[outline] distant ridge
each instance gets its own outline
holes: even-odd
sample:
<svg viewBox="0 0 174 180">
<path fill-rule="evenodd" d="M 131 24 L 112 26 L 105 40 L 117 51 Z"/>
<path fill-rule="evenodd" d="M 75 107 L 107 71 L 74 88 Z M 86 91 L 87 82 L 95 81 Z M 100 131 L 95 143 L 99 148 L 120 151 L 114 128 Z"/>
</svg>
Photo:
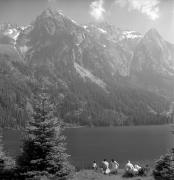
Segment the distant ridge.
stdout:
<svg viewBox="0 0 174 180">
<path fill-rule="evenodd" d="M 156 30 L 152 29 L 143 35 L 135 31 L 122 30 L 106 23 L 96 24 L 81 25 L 63 14 L 61 11 L 53 10 L 49 8 L 42 12 L 29 26 L 23 27 L 8 25 L 0 29 L 0 120 L 1 126 L 8 126 L 12 127 L 23 126 L 28 117 L 27 111 L 32 107 L 31 98 L 41 85 L 46 86 L 53 100 L 57 105 L 57 111 L 59 115 L 66 123 L 78 125 L 97 126 L 131 125 L 150 124 L 157 124 L 170 123 L 172 119 L 171 103 L 174 96 L 174 45 L 166 42 Z"/>
</svg>

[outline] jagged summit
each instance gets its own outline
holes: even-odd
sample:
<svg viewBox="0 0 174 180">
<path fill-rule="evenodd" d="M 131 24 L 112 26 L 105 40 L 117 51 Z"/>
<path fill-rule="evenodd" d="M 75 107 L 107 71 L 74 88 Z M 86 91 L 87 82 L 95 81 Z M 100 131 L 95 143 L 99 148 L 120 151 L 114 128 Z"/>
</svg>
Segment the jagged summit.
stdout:
<svg viewBox="0 0 174 180">
<path fill-rule="evenodd" d="M 48 8 L 42 12 L 36 19 L 33 24 L 32 24 L 35 29 L 37 29 L 37 31 L 44 31 L 51 35 L 53 35 L 57 34 L 57 32 L 63 31 L 65 32 L 70 31 L 74 32 L 76 28 L 77 29 L 82 28 L 80 25 L 70 18 L 64 15 L 61 10 L 57 10 L 50 8 Z"/>
<path fill-rule="evenodd" d="M 153 35 L 158 34 L 159 36 L 159 33 L 156 28 L 152 28 L 148 30 L 147 33 L 148 34 L 155 34 Z"/>
<path fill-rule="evenodd" d="M 57 10 L 53 8 L 47 8 L 43 11 L 42 12 L 39 16 L 40 17 L 44 18 L 49 17 L 54 18 L 61 17 L 65 17 L 65 16 L 62 12 L 61 10 L 57 9 Z"/>
<path fill-rule="evenodd" d="M 48 8 L 46 9 L 38 16 L 34 22 L 34 24 L 38 23 L 40 24 L 45 22 L 45 23 L 49 21 L 51 21 L 55 23 L 58 22 L 63 22 L 63 19 L 66 18 L 60 10 L 56 10 L 51 8 Z"/>
<path fill-rule="evenodd" d="M 150 50 L 148 51 L 156 51 L 156 55 L 159 55 L 160 56 L 160 51 L 164 51 L 162 52 L 161 52 L 162 54 L 165 50 L 167 53 L 166 46 L 166 42 L 162 37 L 158 31 L 154 28 L 151 29 L 147 32 L 145 34 L 143 38 L 142 39 L 142 43 L 146 46 L 148 47 L 146 48 Z"/>
<path fill-rule="evenodd" d="M 47 19 L 51 19 L 56 21 L 60 21 L 61 19 L 65 21 L 68 21 L 77 25 L 79 25 L 76 21 L 65 15 L 64 15 L 62 10 L 58 9 L 50 8 L 48 8 L 43 11 L 42 12 L 36 19 L 36 20 Z"/>
<path fill-rule="evenodd" d="M 150 30 L 145 33 L 144 37 L 147 38 L 158 39 L 156 38 L 161 39 L 162 39 L 162 37 L 158 31 L 156 30 L 158 29 L 152 28 Z"/>
<path fill-rule="evenodd" d="M 12 80 L 29 88 L 31 83 L 31 90 L 42 83 L 56 96 L 54 98 L 61 101 L 61 118 L 70 123 L 76 123 L 82 125 L 90 124 L 95 125 L 134 124 L 146 123 L 147 117 L 149 122 L 158 123 L 160 118 L 155 116 L 153 112 L 165 112 L 168 103 L 159 94 L 166 97 L 174 97 L 174 62 L 174 46 L 163 40 L 157 31 L 153 29 L 146 33 L 145 37 L 135 31 L 120 29 L 106 22 L 92 25 L 82 26 L 77 23 L 65 15 L 59 10 L 47 8 L 28 26 L 22 27 L 19 31 L 9 25 L 5 26 L 6 31 L 0 34 L 0 63 L 3 62 L 0 67 L 8 67 L 9 75 L 20 81 Z M 22 61 L 17 61 L 20 57 Z"/>
</svg>

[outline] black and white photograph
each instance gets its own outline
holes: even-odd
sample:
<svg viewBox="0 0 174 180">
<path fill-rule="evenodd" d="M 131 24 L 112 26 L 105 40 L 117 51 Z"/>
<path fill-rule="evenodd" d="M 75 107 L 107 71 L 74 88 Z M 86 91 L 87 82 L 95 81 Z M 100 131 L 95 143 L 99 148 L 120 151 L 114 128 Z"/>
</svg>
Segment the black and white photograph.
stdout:
<svg viewBox="0 0 174 180">
<path fill-rule="evenodd" d="M 0 180 L 174 180 L 174 0 L 0 0 Z"/>
</svg>

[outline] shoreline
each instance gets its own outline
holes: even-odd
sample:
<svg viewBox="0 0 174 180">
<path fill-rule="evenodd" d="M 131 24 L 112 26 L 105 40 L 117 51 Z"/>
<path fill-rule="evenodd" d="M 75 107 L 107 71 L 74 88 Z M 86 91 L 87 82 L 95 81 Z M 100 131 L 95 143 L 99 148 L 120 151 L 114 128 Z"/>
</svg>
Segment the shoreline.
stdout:
<svg viewBox="0 0 174 180">
<path fill-rule="evenodd" d="M 171 124 L 149 124 L 143 125 L 145 124 L 139 125 L 131 125 L 117 126 L 87 126 L 73 125 L 69 124 L 64 126 L 65 129 L 70 129 L 83 128 L 87 128 L 91 129 L 96 128 L 128 128 L 135 127 L 133 128 L 138 127 L 136 128 L 141 127 L 151 127 L 149 126 L 154 127 L 152 126 L 156 127 L 160 126 L 158 127 L 165 126 L 169 126 L 173 127 L 172 126 L 174 127 L 174 122 L 173 124 L 169 123 Z"/>
<path fill-rule="evenodd" d="M 128 127 L 126 128 L 133 127 L 135 128 L 136 126 L 137 128 L 140 127 L 145 127 L 152 126 L 150 127 L 157 126 L 172 126 L 170 127 L 174 128 L 174 123 L 170 124 L 172 123 L 168 124 L 147 124 L 131 125 L 125 125 L 121 126 L 123 125 L 117 126 L 119 125 L 115 126 L 85 126 L 70 124 L 65 123 L 64 128 L 65 129 L 71 129 L 86 128 L 91 128 L 89 129 L 98 128 L 119 128 L 124 127 L 122 128 Z M 0 130 L 4 129 L 13 130 L 23 130 L 26 128 L 22 127 L 0 127 Z"/>
</svg>

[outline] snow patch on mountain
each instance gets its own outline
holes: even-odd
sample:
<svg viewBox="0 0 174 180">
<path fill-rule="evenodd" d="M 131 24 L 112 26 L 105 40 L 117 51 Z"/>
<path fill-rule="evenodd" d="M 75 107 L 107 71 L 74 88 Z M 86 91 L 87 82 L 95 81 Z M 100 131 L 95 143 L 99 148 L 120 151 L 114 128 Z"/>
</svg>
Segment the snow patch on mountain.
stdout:
<svg viewBox="0 0 174 180">
<path fill-rule="evenodd" d="M 13 28 L 14 29 L 7 29 L 4 33 L 4 35 L 8 36 L 13 39 L 15 40 L 13 41 L 16 41 L 20 33 L 17 29 Z"/>
<path fill-rule="evenodd" d="M 122 35 L 123 33 L 123 38 L 134 39 L 138 38 L 142 38 L 143 36 L 135 31 L 123 31 Z"/>
<path fill-rule="evenodd" d="M 32 25 L 28 25 L 26 26 L 20 26 L 21 30 L 23 30 L 23 31 L 32 27 Z"/>
<path fill-rule="evenodd" d="M 57 10 L 57 11 L 59 14 L 60 15 L 64 17 L 65 17 L 65 16 L 62 11 L 63 10 Z"/>
<path fill-rule="evenodd" d="M 77 73 L 85 80 L 86 80 L 86 78 L 90 79 L 91 81 L 99 86 L 103 89 L 108 93 L 108 92 L 106 88 L 107 85 L 100 79 L 95 76 L 88 70 L 78 64 L 79 63 L 74 62 L 74 68 L 75 68 Z"/>
<path fill-rule="evenodd" d="M 79 25 L 75 20 L 71 19 L 72 23 L 77 24 L 75 25 Z"/>
<path fill-rule="evenodd" d="M 107 34 L 107 31 L 101 28 L 98 28 L 99 31 L 104 34 Z"/>
</svg>

